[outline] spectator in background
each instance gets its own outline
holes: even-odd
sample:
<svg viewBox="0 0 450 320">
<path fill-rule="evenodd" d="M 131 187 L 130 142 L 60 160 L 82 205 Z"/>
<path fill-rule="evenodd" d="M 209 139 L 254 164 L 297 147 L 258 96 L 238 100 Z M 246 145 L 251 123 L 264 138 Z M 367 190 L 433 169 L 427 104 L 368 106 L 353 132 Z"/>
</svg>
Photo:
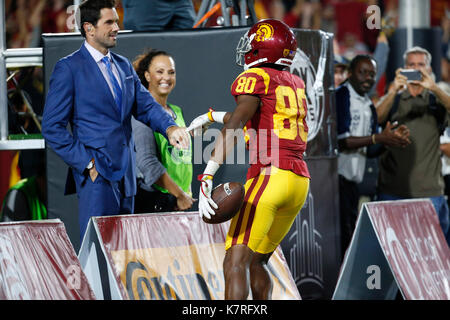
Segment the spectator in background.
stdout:
<svg viewBox="0 0 450 320">
<path fill-rule="evenodd" d="M 440 137 L 445 127 L 450 105 L 450 96 L 437 86 L 432 76 L 431 63 L 431 54 L 425 49 L 418 47 L 413 47 L 404 53 L 404 68 L 419 70 L 422 77 L 422 81 L 412 81 L 408 82 L 406 77 L 400 73 L 401 69 L 396 70 L 396 76 L 387 93 L 377 104 L 377 113 L 380 123 L 388 121 L 397 121 L 401 124 L 405 124 L 410 130 L 412 144 L 401 150 L 395 149 L 389 149 L 381 156 L 379 164 L 378 195 L 378 200 L 391 200 L 428 197 L 432 201 L 438 215 L 442 229 L 448 240 L 449 220 L 449 210 L 444 195 L 444 181 L 441 173 L 440 144 Z"/>
<path fill-rule="evenodd" d="M 388 41 L 385 34 L 382 30 L 377 37 L 377 44 L 374 52 L 373 57 L 377 63 L 377 73 L 374 86 L 369 93 L 369 96 L 372 97 L 377 94 L 376 87 L 383 76 L 385 72 L 387 66 L 390 49 Z"/>
<path fill-rule="evenodd" d="M 7 45 L 8 48 L 17 48 L 38 47 L 41 33 L 41 16 L 46 4 L 46 0 L 30 0 L 28 1 L 22 0 L 7 2 L 5 7 L 6 11 L 6 23 Z"/>
<path fill-rule="evenodd" d="M 61 0 L 54 0 L 50 1 L 47 1 L 47 5 L 43 13 L 42 20 L 42 33 L 60 33 L 73 31 L 68 29 L 67 25 L 67 21 L 68 17 L 67 10 L 68 6 L 73 4 L 73 1 Z"/>
<path fill-rule="evenodd" d="M 447 59 L 450 55 L 450 4 L 449 7 L 445 10 L 445 14 L 442 18 L 441 22 L 442 34 L 442 49 L 443 57 L 447 57 Z"/>
<path fill-rule="evenodd" d="M 335 12 L 334 7 L 331 0 L 322 0 L 321 3 L 321 14 L 320 29 L 326 32 L 335 33 L 336 31 Z"/>
<path fill-rule="evenodd" d="M 191 150 L 182 150 L 175 152 L 169 145 L 167 141 L 160 133 L 154 132 L 148 127 L 136 119 L 132 118 L 133 135 L 136 147 L 136 154 L 137 180 L 138 187 L 135 199 L 135 213 L 162 212 L 169 212 L 177 210 L 187 210 L 191 208 L 193 203 L 191 185 L 193 171 Z M 179 126 L 184 127 L 185 123 L 181 107 L 166 102 L 176 83 L 176 76 L 175 63 L 172 57 L 164 51 L 150 50 L 148 52 L 137 57 L 133 63 L 135 69 L 142 83 L 157 101 Z"/>
<path fill-rule="evenodd" d="M 351 1 L 334 1 L 332 4 L 334 8 L 334 15 L 336 23 L 336 29 L 334 31 L 339 42 L 344 43 L 345 41 L 350 42 L 360 43 L 366 47 L 366 46 L 363 42 L 363 33 L 365 26 L 363 23 L 366 15 L 366 11 L 368 4 L 363 1 L 358 1 L 355 0 Z"/>
<path fill-rule="evenodd" d="M 282 1 L 280 0 L 274 0 L 270 3 L 269 10 L 269 17 L 272 18 L 279 20 L 283 20 L 285 17 L 286 13 L 286 9 Z"/>
<path fill-rule="evenodd" d="M 404 125 L 397 128 L 389 123 L 382 132 L 378 133 L 377 117 L 375 109 L 368 95 L 375 82 L 376 72 L 376 64 L 372 57 L 365 55 L 358 55 L 350 62 L 348 74 L 348 81 L 341 85 L 336 92 L 336 101 L 338 132 L 338 141 L 340 153 L 338 159 L 338 167 L 340 202 L 341 237 L 343 253 L 349 244 L 355 227 L 355 223 L 358 215 L 359 194 L 357 184 L 362 181 L 366 163 L 366 157 L 377 156 L 382 145 L 396 147 L 405 147 L 409 142 L 407 129 Z"/>
<path fill-rule="evenodd" d="M 124 12 L 124 17 L 123 24 L 125 29 L 137 31 L 152 31 L 172 29 L 189 29 L 193 27 L 195 19 L 195 11 L 191 0 L 122 0 L 122 4 Z"/>
<path fill-rule="evenodd" d="M 381 22 L 382 29 L 379 32 L 376 41 L 376 45 L 373 57 L 377 63 L 377 72 L 375 84 L 369 92 L 369 96 L 374 104 L 376 103 L 385 91 L 385 81 L 386 77 L 385 72 L 387 66 L 390 48 L 387 37 L 391 35 L 395 30 L 392 19 L 390 17 L 384 16 Z M 360 196 L 360 205 L 364 202 L 371 201 L 376 198 L 377 191 L 378 167 L 378 158 L 374 157 L 375 158 L 368 158 L 366 162 L 366 166 L 362 182 L 358 184 L 358 189 Z"/>
<path fill-rule="evenodd" d="M 445 186 L 444 193 L 447 199 L 447 204 L 450 209 L 450 127 L 446 127 L 444 132 L 440 138 L 440 149 L 442 153 L 441 158 L 442 168 L 441 172 L 443 177 Z M 436 84 L 444 91 L 450 95 L 450 50 L 444 53 L 441 63 L 441 76 L 442 80 Z M 447 234 L 447 242 L 450 243 L 450 229 Z"/>
<path fill-rule="evenodd" d="M 284 17 L 280 17 L 286 24 L 292 28 L 313 29 L 319 29 L 321 24 L 321 5 L 320 1 L 316 0 L 296 0 L 294 1 L 285 1 L 286 8 Z"/>
<path fill-rule="evenodd" d="M 450 208 L 450 127 L 447 127 L 443 133 L 440 138 L 440 149 L 442 153 L 441 159 L 442 167 L 441 171 L 444 181 L 444 193 L 447 198 L 447 204 Z M 448 241 L 448 239 L 448 232 L 447 237 Z"/>
<path fill-rule="evenodd" d="M 379 86 L 380 81 L 385 79 L 385 70 L 387 66 L 388 58 L 390 49 L 388 44 L 387 37 L 382 29 L 377 39 L 377 45 L 373 57 L 377 64 L 377 72 L 374 86 L 371 89 L 368 94 L 374 104 L 376 103 L 381 95 L 377 89 Z M 378 158 L 374 157 L 367 159 L 363 180 L 358 185 L 358 189 L 360 196 L 360 204 L 364 202 L 371 201 L 376 197 L 377 190 L 376 190 L 378 174 Z M 383 81 L 382 86 L 385 85 Z"/>
<path fill-rule="evenodd" d="M 359 40 L 355 34 L 353 33 L 347 32 L 349 33 L 344 34 L 341 43 L 340 41 L 340 46 L 341 50 L 340 54 L 349 60 L 352 60 L 355 56 L 369 53 L 369 49 L 368 48 L 363 42 Z"/>
<path fill-rule="evenodd" d="M 347 79 L 348 75 L 348 65 L 345 60 L 341 59 L 340 61 L 335 59 L 334 68 L 334 80 L 335 88 L 337 88 Z"/>
</svg>

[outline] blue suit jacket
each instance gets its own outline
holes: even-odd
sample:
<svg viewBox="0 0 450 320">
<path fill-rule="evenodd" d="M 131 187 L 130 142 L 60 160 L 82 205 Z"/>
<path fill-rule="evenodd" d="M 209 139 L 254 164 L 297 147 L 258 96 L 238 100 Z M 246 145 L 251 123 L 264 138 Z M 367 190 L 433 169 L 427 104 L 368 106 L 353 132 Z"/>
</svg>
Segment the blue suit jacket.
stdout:
<svg viewBox="0 0 450 320">
<path fill-rule="evenodd" d="M 169 126 L 176 125 L 172 119 L 153 98 L 147 89 L 143 87 L 130 62 L 125 58 L 111 52 L 111 57 L 119 72 L 122 89 L 122 105 L 120 114 L 108 85 L 97 64 L 83 44 L 79 50 L 57 62 L 50 79 L 50 84 L 43 115 L 42 126 L 42 133 L 47 143 L 70 167 L 66 183 L 65 195 L 75 192 L 74 179 L 81 183 L 86 177 L 83 173 L 91 158 L 95 159 L 96 168 L 100 175 L 110 181 L 118 181 L 124 178 L 125 196 L 133 196 L 136 192 L 135 165 L 135 148 L 132 136 L 131 116 L 150 126 L 154 130 L 166 135 L 166 130 Z M 66 127 L 70 122 L 72 133 Z"/>
</svg>

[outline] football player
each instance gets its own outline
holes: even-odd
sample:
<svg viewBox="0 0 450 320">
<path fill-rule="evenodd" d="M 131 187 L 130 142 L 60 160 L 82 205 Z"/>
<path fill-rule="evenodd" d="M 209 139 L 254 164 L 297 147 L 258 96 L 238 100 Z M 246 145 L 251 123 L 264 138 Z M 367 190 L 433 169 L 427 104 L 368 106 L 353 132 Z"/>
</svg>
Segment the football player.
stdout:
<svg viewBox="0 0 450 320">
<path fill-rule="evenodd" d="M 231 92 L 237 104 L 233 113 L 211 111 L 194 119 L 188 128 L 196 134 L 214 122 L 225 123 L 221 133 L 216 141 L 211 158 L 208 162 L 203 174 L 198 176 L 201 183 L 199 195 L 199 214 L 208 218 L 214 214 L 214 209 L 218 207 L 211 198 L 214 175 L 224 161 L 227 154 L 235 145 L 236 130 L 241 130 L 245 127 L 249 133 L 253 133 L 249 144 L 250 164 L 245 185 L 245 199 L 240 211 L 232 220 L 226 241 L 226 252 L 223 265 L 225 280 L 225 299 L 243 300 L 248 298 L 250 285 L 253 299 L 271 299 L 272 283 L 267 267 L 268 260 L 289 230 L 306 199 L 309 187 L 310 174 L 303 157 L 306 147 L 308 130 L 305 117 L 307 111 L 304 81 L 288 71 L 297 49 L 296 37 L 286 24 L 273 18 L 257 22 L 241 39 L 237 47 L 237 63 L 244 67 L 244 71 L 233 81 Z"/>
</svg>

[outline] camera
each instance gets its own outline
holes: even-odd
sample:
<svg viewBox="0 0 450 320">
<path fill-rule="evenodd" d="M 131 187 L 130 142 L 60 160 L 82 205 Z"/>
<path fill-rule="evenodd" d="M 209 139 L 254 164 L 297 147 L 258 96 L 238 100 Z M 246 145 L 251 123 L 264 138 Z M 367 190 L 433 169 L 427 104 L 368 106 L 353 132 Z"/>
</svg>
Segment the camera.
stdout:
<svg viewBox="0 0 450 320">
<path fill-rule="evenodd" d="M 412 69 L 402 69 L 400 72 L 400 74 L 404 75 L 406 77 L 408 82 L 413 81 L 421 81 L 422 79 L 422 75 L 420 71 Z"/>
</svg>

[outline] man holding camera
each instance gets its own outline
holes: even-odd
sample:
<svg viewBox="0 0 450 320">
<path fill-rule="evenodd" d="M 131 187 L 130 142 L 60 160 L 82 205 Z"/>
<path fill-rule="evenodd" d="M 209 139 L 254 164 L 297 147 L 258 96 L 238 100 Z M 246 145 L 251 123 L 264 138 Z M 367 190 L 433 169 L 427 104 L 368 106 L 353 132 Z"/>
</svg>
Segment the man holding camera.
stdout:
<svg viewBox="0 0 450 320">
<path fill-rule="evenodd" d="M 447 119 L 450 108 L 450 96 L 438 87 L 433 78 L 431 67 L 431 54 L 425 49 L 418 47 L 413 47 L 404 53 L 404 69 L 397 69 L 394 81 L 391 85 L 387 94 L 381 98 L 376 107 L 379 124 L 388 121 L 396 121 L 409 127 L 411 144 L 401 150 L 390 148 L 380 157 L 378 184 L 378 201 L 414 198 L 430 198 L 436 210 L 444 233 L 449 243 L 449 210 L 444 194 L 444 182 L 441 173 L 440 146 L 440 136 L 447 124 Z"/>
</svg>

